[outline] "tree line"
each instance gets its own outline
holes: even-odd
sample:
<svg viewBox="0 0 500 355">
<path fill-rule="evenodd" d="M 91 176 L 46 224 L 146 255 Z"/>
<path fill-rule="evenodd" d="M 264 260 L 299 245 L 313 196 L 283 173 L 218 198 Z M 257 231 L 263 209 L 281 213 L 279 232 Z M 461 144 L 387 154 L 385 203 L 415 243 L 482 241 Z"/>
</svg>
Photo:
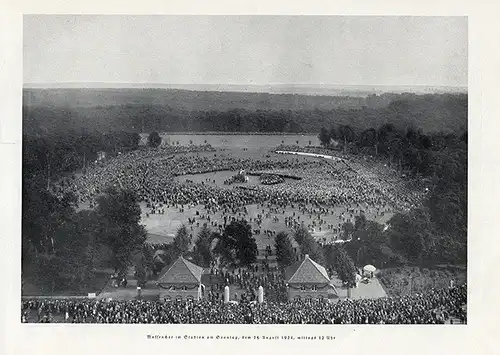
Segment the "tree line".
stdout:
<svg viewBox="0 0 500 355">
<path fill-rule="evenodd" d="M 91 163 L 95 161 L 98 157 L 99 152 L 103 152 L 108 155 L 114 155 L 137 149 L 139 147 L 140 137 L 139 133 L 134 133 L 123 131 L 117 131 L 105 133 L 81 130 L 83 131 L 68 131 L 63 134 L 37 135 L 33 135 L 23 134 L 22 163 L 23 161 L 23 178 L 31 180 L 38 179 L 42 184 L 52 177 L 56 178 L 62 174 L 83 170 Z"/>
<path fill-rule="evenodd" d="M 155 131 L 166 132 L 202 132 L 206 131 L 225 132 L 276 132 L 303 133 L 318 132 L 322 126 L 343 125 L 350 125 L 359 131 L 389 123 L 401 129 L 411 124 L 425 132 L 457 132 L 464 129 L 467 123 L 467 94 L 434 94 L 432 95 L 396 95 L 382 105 L 359 105 L 354 107 L 330 106 L 325 98 L 323 104 L 310 107 L 292 105 L 294 97 L 290 99 L 291 103 L 279 109 L 272 107 L 261 109 L 265 104 L 250 110 L 249 105 L 239 107 L 217 107 L 217 101 L 211 102 L 203 107 L 215 107 L 210 110 L 206 110 L 175 107 L 175 103 L 167 104 L 145 103 L 96 106 L 41 105 L 29 105 L 25 102 L 23 113 L 24 129 L 26 133 L 44 135 L 49 133 L 83 129 L 91 131 L 108 132 L 120 127 L 126 131 L 139 133 Z M 330 102 L 340 98 L 329 97 Z"/>
<path fill-rule="evenodd" d="M 308 254 L 316 261 L 334 270 L 341 279 L 348 284 L 353 283 L 355 270 L 367 264 L 373 264 L 380 268 L 406 265 L 429 266 L 440 264 L 465 264 L 467 260 L 467 130 L 459 135 L 441 133 L 425 134 L 420 130 L 411 127 L 405 130 L 398 129 L 390 124 L 386 124 L 377 129 L 371 128 L 358 132 L 346 124 L 322 129 L 317 137 L 326 149 L 341 149 L 363 156 L 370 155 L 382 160 L 403 174 L 425 181 L 428 189 L 428 193 L 422 206 L 418 206 L 405 213 L 397 213 L 384 225 L 369 220 L 362 214 L 355 217 L 355 223 L 347 222 L 342 225 L 342 239 L 350 241 L 342 244 L 319 245 L 305 228 L 299 228 L 293 233 L 293 237 L 298 244 L 302 255 Z M 283 268 L 295 261 L 293 248 L 289 237 L 283 232 L 276 237 L 276 249 L 278 262 Z"/>
<path fill-rule="evenodd" d="M 423 206 L 418 208 L 403 216 L 399 214 L 388 224 L 395 225 L 401 225 L 405 223 L 409 225 L 421 224 L 435 230 L 438 234 L 448 236 L 451 240 L 463 244 L 467 241 L 467 130 L 460 134 L 446 134 L 441 132 L 430 134 L 425 134 L 420 130 L 410 127 L 405 130 L 397 129 L 394 125 L 386 124 L 377 129 L 373 128 L 358 132 L 346 125 L 328 128 L 322 128 L 318 136 L 323 146 L 329 149 L 333 145 L 356 154 L 370 155 L 382 160 L 402 174 L 411 177 L 415 177 L 425 182 L 429 192 Z M 429 223 L 425 222 L 428 217 Z"/>
<path fill-rule="evenodd" d="M 326 148 L 333 148 L 342 149 L 351 153 L 369 155 L 385 159 L 389 165 L 405 173 L 416 174 L 426 177 L 448 173 L 440 170 L 446 165 L 445 161 L 453 156 L 458 159 L 463 158 L 459 163 L 461 168 L 466 164 L 466 154 L 462 155 L 467 147 L 467 130 L 465 129 L 457 133 L 446 133 L 442 132 L 426 133 L 412 125 L 402 128 L 398 128 L 394 124 L 388 123 L 375 128 L 371 127 L 364 130 L 357 130 L 350 125 L 339 125 L 328 128 L 322 127 L 318 136 L 322 146 Z"/>
<path fill-rule="evenodd" d="M 185 110 L 195 112 L 204 112 L 208 106 L 217 111 L 226 111 L 234 109 L 247 109 L 253 111 L 260 109 L 267 110 L 312 110 L 316 108 L 321 108 L 327 110 L 339 108 L 347 109 L 367 107 L 373 109 L 386 107 L 395 100 L 415 100 L 419 99 L 428 105 L 431 101 L 445 100 L 462 94 L 445 93 L 439 94 L 398 93 L 388 92 L 384 93 L 356 92 L 329 92 L 310 94 L 305 93 L 285 94 L 285 93 L 213 91 L 165 89 L 96 89 L 61 88 L 57 89 L 41 89 L 23 88 L 23 101 L 27 107 L 74 107 L 124 107 L 128 108 L 139 107 L 146 109 L 153 106 L 162 106 L 169 107 L 173 110 Z"/>
</svg>

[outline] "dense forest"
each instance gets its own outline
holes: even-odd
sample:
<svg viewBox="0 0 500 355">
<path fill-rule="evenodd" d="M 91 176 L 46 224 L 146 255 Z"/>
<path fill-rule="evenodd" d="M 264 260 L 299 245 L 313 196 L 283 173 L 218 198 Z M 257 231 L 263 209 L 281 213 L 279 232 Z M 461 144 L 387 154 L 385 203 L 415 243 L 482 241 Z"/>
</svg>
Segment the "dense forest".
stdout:
<svg viewBox="0 0 500 355">
<path fill-rule="evenodd" d="M 123 153 L 138 148 L 140 140 L 140 134 L 121 131 L 110 132 L 103 134 L 95 131 L 91 132 L 83 131 L 67 131 L 62 134 L 53 133 L 49 135 L 37 136 L 23 134 L 23 141 L 22 159 L 23 165 L 23 178 L 30 180 L 37 179 L 57 178 L 63 174 L 73 172 L 84 169 L 87 165 L 96 160 L 99 152 L 104 152 L 110 155 L 115 155 L 119 152 Z"/>
<path fill-rule="evenodd" d="M 24 103 L 32 105 L 44 106 L 95 107 L 130 105 L 170 106 L 174 108 L 190 111 L 203 111 L 208 110 L 225 111 L 233 109 L 242 108 L 254 111 L 258 109 L 267 110 L 300 110 L 344 108 L 358 108 L 364 106 L 371 108 L 385 107 L 396 98 L 411 98 L 415 94 L 404 94 L 386 93 L 379 95 L 372 94 L 352 95 L 339 93 L 334 95 L 318 95 L 253 92 L 210 91 L 154 88 L 88 89 L 65 88 L 55 89 L 41 89 L 27 88 L 23 91 Z"/>
<path fill-rule="evenodd" d="M 340 144 L 341 148 L 355 154 L 376 157 L 408 177 L 416 177 L 430 188 L 422 206 L 417 206 L 407 213 L 397 213 L 388 222 L 389 229 L 373 221 L 367 221 L 363 215 L 357 216 L 354 224 L 349 222 L 343 225 L 344 237 L 353 241 L 345 245 L 349 255 L 358 262 L 397 266 L 411 264 L 415 265 L 456 264 L 465 264 L 467 259 L 467 156 L 468 134 L 466 130 L 459 135 L 440 132 L 425 134 L 420 130 L 410 127 L 405 130 L 397 129 L 393 124 L 386 124 L 376 128 L 371 128 L 361 132 L 357 132 L 347 125 L 322 128 L 318 137 L 324 147 L 329 148 L 333 145 Z"/>
<path fill-rule="evenodd" d="M 285 94 L 281 95 L 238 93 L 204 92 L 147 89 L 141 90 L 47 90 L 25 89 L 23 97 L 23 131 L 27 134 L 43 135 L 72 130 L 82 130 L 105 132 L 115 131 L 117 127 L 124 131 L 140 133 L 153 131 L 168 132 L 193 132 L 208 131 L 231 132 L 276 132 L 307 133 L 318 132 L 322 126 L 349 125 L 355 129 L 362 130 L 390 123 L 401 129 L 412 126 L 427 132 L 459 132 L 465 130 L 467 123 L 467 94 L 387 94 L 362 97 L 338 97 L 297 95 Z"/>
</svg>

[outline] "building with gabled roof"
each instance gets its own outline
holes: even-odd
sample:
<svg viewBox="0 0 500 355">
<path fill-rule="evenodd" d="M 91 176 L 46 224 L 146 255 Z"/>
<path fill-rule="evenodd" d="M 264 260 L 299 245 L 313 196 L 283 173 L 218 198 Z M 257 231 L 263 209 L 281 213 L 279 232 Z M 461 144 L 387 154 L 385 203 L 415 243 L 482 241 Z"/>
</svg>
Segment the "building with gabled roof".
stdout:
<svg viewBox="0 0 500 355">
<path fill-rule="evenodd" d="M 203 268 L 197 265 L 196 265 L 180 256 L 172 263 L 163 269 L 156 282 L 159 288 L 160 292 L 159 296 L 161 300 L 190 299 L 197 300 L 203 298 L 204 289 L 205 288 L 202 282 L 202 276 L 204 272 Z"/>
<path fill-rule="evenodd" d="M 338 293 L 329 276 L 325 268 L 314 261 L 306 254 L 303 260 L 297 262 L 285 269 L 285 277 L 287 285 L 288 297 L 289 301 L 301 299 L 327 299 L 338 298 Z"/>
</svg>

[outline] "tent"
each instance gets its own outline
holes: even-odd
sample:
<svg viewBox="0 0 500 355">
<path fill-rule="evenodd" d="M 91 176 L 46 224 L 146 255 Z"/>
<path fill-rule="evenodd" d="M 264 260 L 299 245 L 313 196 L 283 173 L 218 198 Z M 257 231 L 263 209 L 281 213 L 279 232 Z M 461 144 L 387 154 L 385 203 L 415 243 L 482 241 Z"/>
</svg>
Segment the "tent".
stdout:
<svg viewBox="0 0 500 355">
<path fill-rule="evenodd" d="M 371 266 L 370 264 L 363 267 L 363 274 L 367 274 L 371 277 L 373 277 L 374 274 L 377 269 L 372 264 Z"/>
<path fill-rule="evenodd" d="M 376 267 L 375 267 L 372 265 L 367 265 L 365 266 L 364 266 L 363 270 L 367 272 L 375 272 L 377 270 Z"/>
</svg>

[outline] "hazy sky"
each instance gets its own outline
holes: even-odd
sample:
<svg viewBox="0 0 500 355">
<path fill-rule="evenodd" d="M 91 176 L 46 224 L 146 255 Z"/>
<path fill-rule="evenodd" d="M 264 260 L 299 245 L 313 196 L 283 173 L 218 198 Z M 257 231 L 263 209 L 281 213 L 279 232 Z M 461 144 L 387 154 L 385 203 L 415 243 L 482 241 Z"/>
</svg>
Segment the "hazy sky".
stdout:
<svg viewBox="0 0 500 355">
<path fill-rule="evenodd" d="M 467 19 L 463 17 L 377 17 L 245 16 L 75 16 L 29 15 L 24 17 L 24 82 L 48 84 L 70 82 L 187 84 L 255 84 L 284 83 L 350 85 L 402 85 L 467 86 Z"/>
</svg>

